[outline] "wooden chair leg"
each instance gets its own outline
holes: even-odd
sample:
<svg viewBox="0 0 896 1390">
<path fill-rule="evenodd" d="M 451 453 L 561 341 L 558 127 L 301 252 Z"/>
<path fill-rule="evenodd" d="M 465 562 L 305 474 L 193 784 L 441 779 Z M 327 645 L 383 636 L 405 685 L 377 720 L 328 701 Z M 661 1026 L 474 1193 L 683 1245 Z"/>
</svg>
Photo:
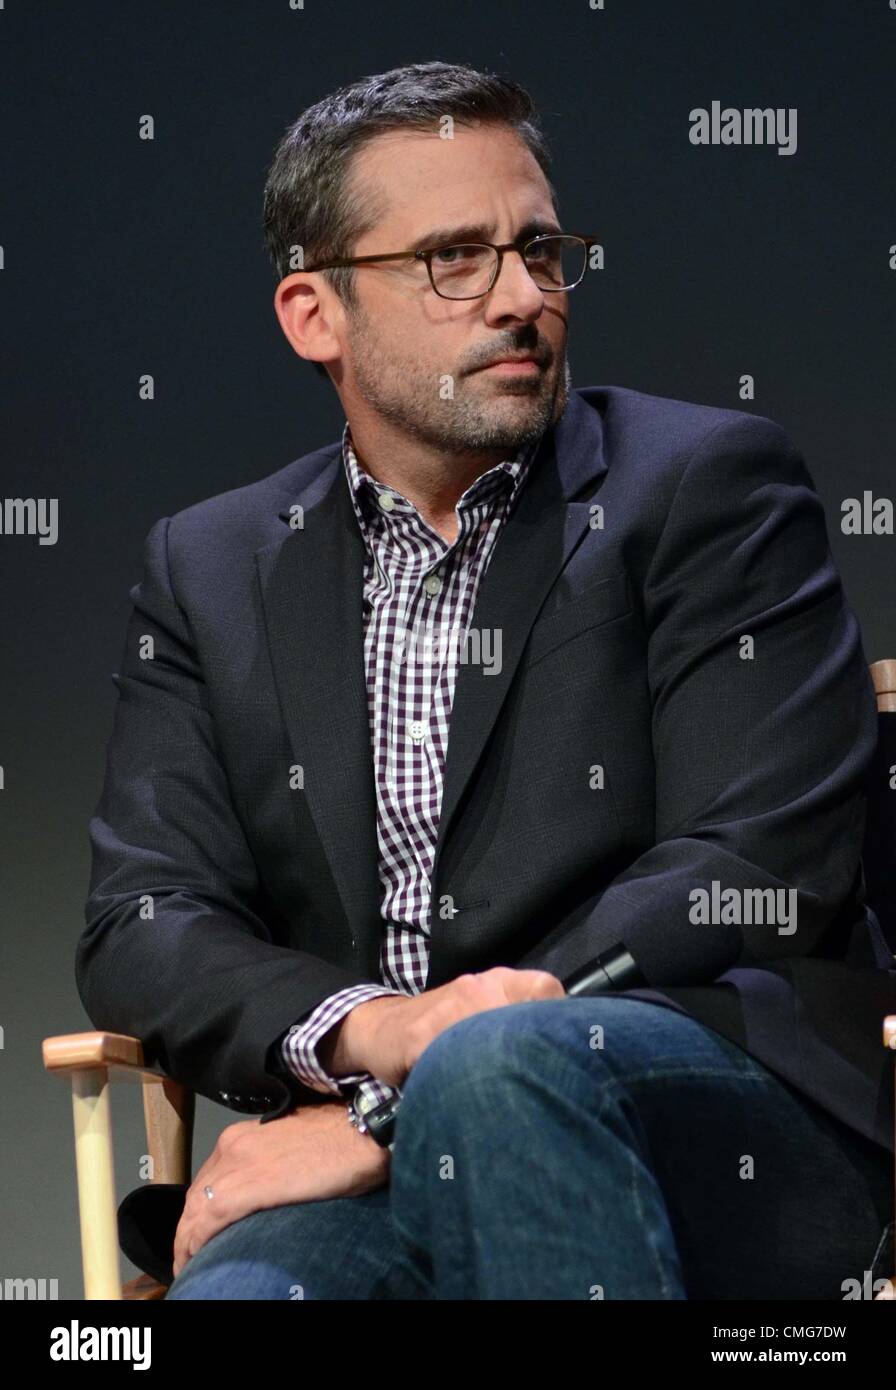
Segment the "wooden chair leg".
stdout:
<svg viewBox="0 0 896 1390">
<path fill-rule="evenodd" d="M 120 1300 L 122 1296 L 119 1258 L 108 1071 L 103 1067 L 81 1069 L 72 1073 L 72 1087 L 76 1161 L 85 1300 Z"/>
<path fill-rule="evenodd" d="M 145 1082 L 143 1086 L 143 1100 L 148 1152 L 153 1158 L 154 1169 L 152 1181 L 159 1183 L 175 1183 L 189 1185 L 191 1180 L 192 1145 L 195 1106 L 195 1094 L 179 1083 L 165 1077 L 154 1083 Z"/>
</svg>

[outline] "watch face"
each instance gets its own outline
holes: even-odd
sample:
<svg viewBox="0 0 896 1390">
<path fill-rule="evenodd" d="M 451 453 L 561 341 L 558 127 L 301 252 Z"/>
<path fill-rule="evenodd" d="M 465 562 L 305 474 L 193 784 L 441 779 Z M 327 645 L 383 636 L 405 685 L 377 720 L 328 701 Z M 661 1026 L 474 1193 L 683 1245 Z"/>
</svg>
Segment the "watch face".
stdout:
<svg viewBox="0 0 896 1390">
<path fill-rule="evenodd" d="M 354 1112 L 359 1119 L 364 1119 L 371 1109 L 375 1109 L 375 1105 L 370 1104 L 369 1097 L 365 1103 L 365 1098 L 358 1089 L 353 1096 L 352 1104 Z"/>
</svg>

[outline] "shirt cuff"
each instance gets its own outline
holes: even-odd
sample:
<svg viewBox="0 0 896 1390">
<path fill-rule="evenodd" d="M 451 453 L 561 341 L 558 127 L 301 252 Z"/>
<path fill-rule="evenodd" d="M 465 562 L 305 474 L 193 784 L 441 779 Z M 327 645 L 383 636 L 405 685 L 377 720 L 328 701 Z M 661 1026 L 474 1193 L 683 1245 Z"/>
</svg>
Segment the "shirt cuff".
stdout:
<svg viewBox="0 0 896 1390">
<path fill-rule="evenodd" d="M 346 1089 L 352 1090 L 357 1083 L 373 1081 L 371 1073 L 363 1072 L 337 1077 L 326 1071 L 317 1057 L 316 1046 L 326 1032 L 347 1015 L 357 1005 L 369 999 L 393 995 L 402 995 L 401 991 L 374 984 L 362 984 L 344 989 L 330 996 L 312 1010 L 306 1018 L 289 1029 L 283 1040 L 281 1051 L 284 1064 L 301 1082 L 313 1089 L 339 1095 Z M 384 1087 L 383 1100 L 396 1090 L 385 1083 L 375 1082 L 375 1086 Z"/>
</svg>

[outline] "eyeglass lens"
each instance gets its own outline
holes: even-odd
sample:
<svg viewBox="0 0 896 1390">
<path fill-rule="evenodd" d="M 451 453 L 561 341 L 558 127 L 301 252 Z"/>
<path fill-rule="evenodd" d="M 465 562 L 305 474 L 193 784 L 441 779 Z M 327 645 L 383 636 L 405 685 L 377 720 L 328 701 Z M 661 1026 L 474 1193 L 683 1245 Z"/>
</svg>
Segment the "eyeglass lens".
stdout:
<svg viewBox="0 0 896 1390">
<path fill-rule="evenodd" d="M 430 262 L 434 285 L 439 293 L 450 298 L 467 298 L 486 293 L 490 286 L 497 260 L 497 253 L 490 247 L 477 244 L 468 244 L 440 248 L 432 254 Z M 525 262 L 531 276 L 539 287 L 555 291 L 572 287 L 580 281 L 584 273 L 587 253 L 586 243 L 576 236 L 548 236 L 530 243 L 525 250 Z"/>
</svg>

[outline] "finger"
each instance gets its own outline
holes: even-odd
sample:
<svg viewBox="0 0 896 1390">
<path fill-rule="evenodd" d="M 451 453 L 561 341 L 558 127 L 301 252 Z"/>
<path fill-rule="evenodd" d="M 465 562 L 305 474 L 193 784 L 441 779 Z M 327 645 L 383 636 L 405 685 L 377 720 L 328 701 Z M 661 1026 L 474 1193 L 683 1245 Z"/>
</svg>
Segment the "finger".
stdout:
<svg viewBox="0 0 896 1390">
<path fill-rule="evenodd" d="M 566 991 L 561 981 L 555 976 L 547 971 L 531 969 L 512 970 L 507 982 L 507 992 L 514 1002 L 533 999 L 548 999 L 566 997 Z"/>
<path fill-rule="evenodd" d="M 204 1205 L 198 1208 L 184 1234 L 183 1247 L 185 1252 L 184 1264 L 193 1258 L 216 1234 L 242 1217 L 268 1204 L 257 1187 L 253 1187 L 251 1195 L 245 1183 L 236 1184 L 219 1177 L 213 1200 L 204 1198 Z M 276 1205 L 276 1195 L 269 1204 Z"/>
<path fill-rule="evenodd" d="M 174 1246 L 175 1278 L 178 1272 L 178 1265 L 182 1268 L 194 1252 L 190 1243 L 198 1213 L 202 1211 L 202 1203 L 209 1206 L 209 1200 L 204 1190 L 207 1185 L 214 1191 L 214 1180 L 221 1170 L 221 1154 L 216 1147 L 197 1171 L 187 1192 L 184 1208 L 175 1233 Z"/>
<path fill-rule="evenodd" d="M 176 1277 L 217 1229 L 227 1223 L 221 1221 L 215 1222 L 210 1215 L 206 1217 L 201 1207 L 199 1209 L 183 1216 L 175 1234 L 173 1268 Z M 206 1199 L 206 1207 L 214 1205 Z"/>
<path fill-rule="evenodd" d="M 173 1269 L 176 1278 L 189 1258 L 189 1242 L 192 1226 L 192 1215 L 187 1213 L 186 1208 L 176 1228 L 173 1250 Z"/>
<path fill-rule="evenodd" d="M 228 1215 L 224 1215 L 225 1208 L 223 1184 L 230 1162 L 222 1144 L 225 1133 L 243 1128 L 257 1127 L 259 1120 L 238 1122 L 222 1131 L 212 1152 L 197 1171 L 188 1190 L 183 1211 L 175 1233 L 173 1270 L 176 1278 L 179 1271 L 216 1232 L 239 1217 L 230 1213 L 228 1202 Z M 210 1186 L 215 1195 L 211 1200 L 205 1192 L 205 1186 Z"/>
<path fill-rule="evenodd" d="M 216 1158 L 214 1153 L 201 1167 L 187 1192 L 184 1208 L 175 1233 L 174 1246 L 175 1263 L 183 1267 L 195 1251 L 195 1235 L 197 1224 L 203 1210 L 211 1204 L 204 1190 L 207 1184 L 215 1192 L 213 1178 L 217 1181 L 216 1174 L 220 1174 L 220 1157 Z"/>
</svg>

